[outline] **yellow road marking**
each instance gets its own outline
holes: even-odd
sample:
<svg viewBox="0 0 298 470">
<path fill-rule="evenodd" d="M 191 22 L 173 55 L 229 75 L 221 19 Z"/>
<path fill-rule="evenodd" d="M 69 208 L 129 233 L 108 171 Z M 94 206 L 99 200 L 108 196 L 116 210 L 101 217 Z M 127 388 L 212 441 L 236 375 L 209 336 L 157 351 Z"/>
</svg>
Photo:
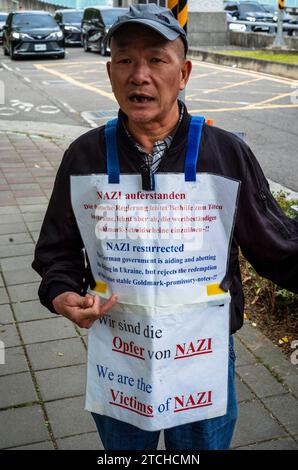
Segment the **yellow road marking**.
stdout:
<svg viewBox="0 0 298 470">
<path fill-rule="evenodd" d="M 88 84 L 83 83 L 63 73 L 56 70 L 52 70 L 49 68 L 41 64 L 35 64 L 35 65 L 38 69 L 43 70 L 68 82 L 72 84 L 87 90 L 90 91 L 94 92 L 104 97 L 109 99 L 114 102 L 116 102 L 116 100 L 113 94 L 100 89 Z"/>
<path fill-rule="evenodd" d="M 97 81 L 91 82 L 87 82 L 88 85 L 95 86 L 97 84 L 99 86 L 101 86 L 101 88 L 109 88 L 111 87 L 110 84 L 106 83 L 108 84 L 102 84 L 102 81 L 98 80 Z"/>
<path fill-rule="evenodd" d="M 204 94 L 214 93 L 215 92 L 219 92 L 223 90 L 228 89 L 234 88 L 239 86 L 243 86 L 254 82 L 262 80 L 262 78 L 257 78 L 250 80 L 246 80 L 241 82 L 229 84 L 222 87 L 211 89 L 203 91 Z"/>
<path fill-rule="evenodd" d="M 193 60 L 192 58 L 193 66 L 213 69 L 220 70 L 227 72 L 232 72 L 241 75 L 252 76 L 257 77 L 261 77 L 265 80 L 273 81 L 279 83 L 297 84 L 297 80 L 285 78 L 279 78 L 275 76 L 269 74 L 265 74 L 260 72 L 254 72 L 243 69 L 236 68 L 231 70 L 231 67 L 227 66 L 223 66 L 210 63 L 202 62 L 201 62 L 197 59 L 194 58 Z"/>
<path fill-rule="evenodd" d="M 218 74 L 221 72 L 219 71 L 215 71 L 213 72 L 205 73 L 193 75 L 192 73 L 191 75 L 191 79 L 194 80 L 192 79 L 202 78 L 206 76 L 215 75 L 213 74 Z"/>
<path fill-rule="evenodd" d="M 298 108 L 298 104 L 294 104 L 284 105 L 280 104 L 282 105 L 272 105 L 258 106 L 252 107 L 251 105 L 240 107 L 235 107 L 216 109 L 212 108 L 202 109 L 204 108 L 196 109 L 192 109 L 189 105 L 188 107 L 192 114 L 193 113 L 203 113 L 203 112 L 207 113 L 207 112 L 211 113 L 216 112 L 241 111 L 247 111 L 272 109 L 287 108 Z"/>
<path fill-rule="evenodd" d="M 251 105 L 252 106 L 260 106 L 267 103 L 278 100 L 285 97 L 289 96 L 293 94 L 293 91 L 290 91 L 292 92 L 280 94 L 274 97 L 268 99 Z"/>
<path fill-rule="evenodd" d="M 230 100 L 222 100 L 210 99 L 196 98 L 192 98 L 188 96 L 186 96 L 186 100 L 192 99 L 192 102 L 196 102 L 196 101 L 200 102 L 213 103 L 221 104 L 219 103 L 226 104 L 236 104 L 246 106 L 250 104 L 251 103 L 246 102 L 242 102 Z"/>
<path fill-rule="evenodd" d="M 59 67 L 63 65 L 63 68 L 66 67 L 72 68 L 70 67 L 73 66 L 78 67 L 82 65 L 96 64 L 100 64 L 105 65 L 106 63 L 105 61 L 97 60 L 95 61 L 83 61 L 79 62 L 73 61 L 74 62 L 69 62 L 57 63 L 43 64 L 37 63 L 33 64 L 34 66 L 38 68 L 41 64 L 42 67 L 52 68 L 53 67 Z"/>
<path fill-rule="evenodd" d="M 77 79 L 86 77 L 78 77 L 74 78 L 66 74 L 56 70 L 52 70 L 52 66 L 59 66 L 62 64 L 52 64 L 48 65 L 38 64 L 33 64 L 37 68 L 60 78 L 72 84 L 82 88 L 96 93 L 116 103 L 116 100 L 113 93 L 105 91 L 101 88 L 94 86 L 96 84 L 101 83 L 99 80 L 91 83 L 83 83 Z M 235 111 L 262 109 L 291 108 L 296 108 L 298 105 L 293 104 L 287 105 L 280 104 L 278 105 L 268 105 L 267 103 L 292 95 L 293 91 L 278 95 L 260 102 L 248 104 L 240 107 L 232 107 L 217 109 L 206 109 L 192 110 L 192 112 L 212 112 Z M 277 79 L 271 76 L 267 77 L 259 73 L 245 72 L 238 70 L 233 70 L 234 73 L 238 73 L 250 76 L 255 78 L 236 83 L 229 84 L 219 88 L 201 91 L 201 93 L 208 94 L 245 85 L 265 79 L 274 81 L 285 84 L 289 84 L 298 83 L 294 80 L 286 79 Z M 80 66 L 92 63 L 99 64 L 107 64 L 103 61 L 97 61 L 93 62 L 69 63 L 66 65 Z M 215 65 L 216 71 L 205 74 L 203 75 L 208 75 L 218 73 L 218 69 L 227 69 L 226 67 Z M 198 101 L 214 102 L 221 103 L 227 103 L 227 101 L 215 100 L 206 100 L 198 98 Z M 201 64 L 196 64 L 197 66 L 209 67 L 209 65 Z M 187 98 L 193 97 L 195 95 L 193 94 Z"/>
<path fill-rule="evenodd" d="M 262 80 L 262 78 L 254 78 L 256 79 L 248 80 L 244 81 L 227 85 L 221 88 L 218 88 L 218 91 L 225 89 L 233 88 L 234 87 L 241 86 L 252 83 L 258 81 Z"/>
<path fill-rule="evenodd" d="M 298 108 L 298 104 L 280 104 L 281 105 L 278 104 L 274 105 L 270 105 L 261 106 L 259 107 L 257 106 L 253 109 L 271 109 L 288 108 Z"/>
<path fill-rule="evenodd" d="M 87 70 L 81 71 L 86 74 L 93 73 L 98 73 L 98 70 L 96 69 L 89 69 L 91 70 Z"/>
</svg>

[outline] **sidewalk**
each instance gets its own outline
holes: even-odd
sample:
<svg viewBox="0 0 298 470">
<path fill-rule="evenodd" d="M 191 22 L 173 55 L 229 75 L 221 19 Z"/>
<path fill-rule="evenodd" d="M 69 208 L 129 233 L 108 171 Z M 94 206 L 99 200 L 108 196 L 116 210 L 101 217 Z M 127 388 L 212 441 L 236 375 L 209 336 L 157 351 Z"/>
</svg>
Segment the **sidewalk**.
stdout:
<svg viewBox="0 0 298 470">
<path fill-rule="evenodd" d="M 0 366 L 0 449 L 102 449 L 92 418 L 84 409 L 84 401 L 86 350 L 86 331 L 78 328 L 64 318 L 53 315 L 39 304 L 37 293 L 39 282 L 38 276 L 31 268 L 34 247 L 48 201 L 56 172 L 64 150 L 75 137 L 88 129 L 55 125 L 54 137 L 50 137 L 53 130 L 50 126 L 42 129 L 34 122 L 35 135 L 26 134 L 26 129 L 21 129 L 23 133 L 11 132 L 18 126 L 1 121 L 0 131 L 0 338 L 5 344 L 5 364 Z M 298 369 L 266 338 L 247 322 L 235 338 L 237 359 L 236 378 L 239 407 L 239 419 L 232 447 L 239 449 L 298 449 Z M 164 448 L 161 438 L 160 449 Z"/>
</svg>

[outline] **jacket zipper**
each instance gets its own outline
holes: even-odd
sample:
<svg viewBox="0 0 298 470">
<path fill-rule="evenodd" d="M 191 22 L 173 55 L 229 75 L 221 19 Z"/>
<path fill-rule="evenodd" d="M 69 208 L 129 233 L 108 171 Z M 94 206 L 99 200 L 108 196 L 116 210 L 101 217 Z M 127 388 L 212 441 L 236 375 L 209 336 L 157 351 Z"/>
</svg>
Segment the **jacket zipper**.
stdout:
<svg viewBox="0 0 298 470">
<path fill-rule="evenodd" d="M 265 211 L 271 219 L 274 224 L 275 221 L 275 223 L 278 227 L 280 231 L 281 232 L 288 238 L 289 238 L 289 234 L 288 230 L 285 225 L 281 222 L 279 218 L 268 206 L 267 200 L 267 196 L 264 191 L 260 191 L 260 193 L 259 194 L 263 204 Z"/>
</svg>

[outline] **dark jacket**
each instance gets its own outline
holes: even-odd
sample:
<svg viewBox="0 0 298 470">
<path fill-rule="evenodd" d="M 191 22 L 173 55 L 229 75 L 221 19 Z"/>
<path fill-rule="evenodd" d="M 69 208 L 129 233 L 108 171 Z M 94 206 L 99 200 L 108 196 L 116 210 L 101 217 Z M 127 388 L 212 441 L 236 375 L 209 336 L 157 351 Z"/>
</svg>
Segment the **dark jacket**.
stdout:
<svg viewBox="0 0 298 470">
<path fill-rule="evenodd" d="M 203 129 L 197 168 L 197 172 L 207 172 L 232 178 L 241 181 L 241 185 L 227 274 L 222 284 L 223 289 L 230 291 L 232 297 L 231 308 L 231 333 L 242 327 L 244 302 L 238 258 L 239 246 L 247 259 L 259 274 L 271 280 L 282 287 L 298 293 L 298 222 L 286 217 L 270 193 L 269 186 L 257 161 L 250 149 L 243 141 L 232 134 L 216 127 L 205 125 Z M 40 233 L 32 266 L 42 277 L 39 293 L 41 303 L 53 312 L 52 300 L 58 295 L 66 291 L 72 291 L 85 294 L 88 285 L 94 283 L 89 265 L 85 263 L 83 244 L 72 209 L 70 195 L 70 175 L 86 175 L 94 173 L 106 173 L 104 126 L 86 133 L 73 142 L 65 153 L 57 175 L 53 191 Z M 184 172 L 184 162 L 190 116 L 186 111 L 172 142 L 160 165 L 158 172 Z M 140 157 L 120 122 L 117 131 L 117 140 L 121 173 L 140 173 Z"/>
</svg>

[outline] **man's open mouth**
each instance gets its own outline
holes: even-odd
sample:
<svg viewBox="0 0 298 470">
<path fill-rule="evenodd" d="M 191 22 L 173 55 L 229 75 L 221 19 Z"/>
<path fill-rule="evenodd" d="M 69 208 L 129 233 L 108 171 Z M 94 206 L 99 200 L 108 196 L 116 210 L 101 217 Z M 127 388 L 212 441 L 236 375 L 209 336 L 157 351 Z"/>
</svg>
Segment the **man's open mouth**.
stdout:
<svg viewBox="0 0 298 470">
<path fill-rule="evenodd" d="M 129 96 L 129 100 L 136 103 L 144 103 L 155 100 L 153 99 L 155 98 L 145 95 L 137 94 L 133 94 Z"/>
</svg>

